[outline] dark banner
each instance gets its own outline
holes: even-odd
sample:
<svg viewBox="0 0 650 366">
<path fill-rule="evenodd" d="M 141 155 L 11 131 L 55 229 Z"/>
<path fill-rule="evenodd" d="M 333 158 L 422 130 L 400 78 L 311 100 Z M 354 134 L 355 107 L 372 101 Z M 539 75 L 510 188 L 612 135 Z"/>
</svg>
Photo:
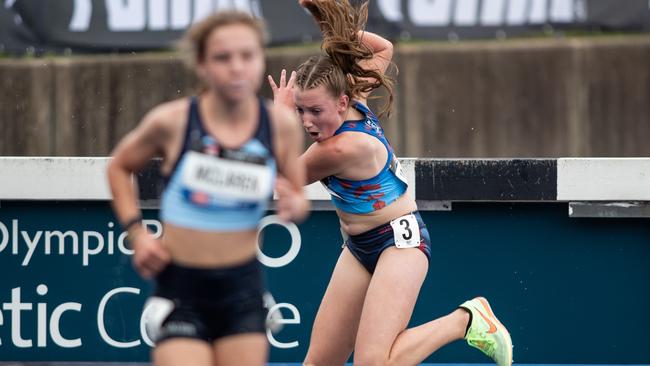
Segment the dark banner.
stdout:
<svg viewBox="0 0 650 366">
<path fill-rule="evenodd" d="M 309 16 L 294 0 L 65 0 L 53 1 L 31 0 L 4 0 L 0 12 L 0 51 L 19 54 L 69 50 L 79 52 L 132 51 L 168 48 L 189 25 L 214 11 L 235 8 L 263 17 L 269 24 L 273 44 L 303 42 L 318 37 L 319 33 Z M 373 0 L 370 4 L 369 28 L 393 39 L 429 39 L 500 38 L 534 32 L 570 29 L 593 29 L 650 31 L 650 3 L 645 0 Z"/>
</svg>

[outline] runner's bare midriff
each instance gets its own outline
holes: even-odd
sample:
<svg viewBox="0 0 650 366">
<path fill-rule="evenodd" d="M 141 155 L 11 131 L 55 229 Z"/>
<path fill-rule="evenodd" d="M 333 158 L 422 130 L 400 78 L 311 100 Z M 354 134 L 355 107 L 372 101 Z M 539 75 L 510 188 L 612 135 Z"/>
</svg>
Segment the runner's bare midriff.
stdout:
<svg viewBox="0 0 650 366">
<path fill-rule="evenodd" d="M 382 225 L 394 219 L 417 210 L 417 206 L 415 201 L 407 191 L 396 200 L 389 205 L 377 211 L 366 214 L 355 214 L 344 212 L 338 209 L 337 210 L 342 230 L 350 235 L 356 235 Z"/>
<path fill-rule="evenodd" d="M 207 268 L 229 267 L 247 262 L 256 256 L 257 242 L 257 229 L 233 232 L 209 232 L 179 227 L 166 223 L 164 227 L 163 245 L 169 250 L 173 262 L 187 266 Z"/>
</svg>

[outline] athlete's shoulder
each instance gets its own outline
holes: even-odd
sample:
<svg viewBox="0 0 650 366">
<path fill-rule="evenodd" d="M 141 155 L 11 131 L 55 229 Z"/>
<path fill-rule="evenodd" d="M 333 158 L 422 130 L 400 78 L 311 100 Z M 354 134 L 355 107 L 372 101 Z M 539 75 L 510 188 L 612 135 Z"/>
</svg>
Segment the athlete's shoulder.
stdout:
<svg viewBox="0 0 650 366">
<path fill-rule="evenodd" d="M 190 98 L 181 98 L 171 101 L 165 102 L 156 106 L 149 111 L 143 120 L 161 127 L 172 127 L 187 118 L 189 112 L 190 102 Z"/>
<path fill-rule="evenodd" d="M 347 148 L 351 153 L 362 154 L 367 154 L 373 152 L 378 141 L 376 137 L 370 134 L 357 130 L 350 130 L 348 131 L 344 131 L 335 136 L 338 140 L 337 143 L 342 146 Z"/>
<path fill-rule="evenodd" d="M 152 108 L 143 118 L 138 126 L 137 130 L 141 131 L 148 135 L 157 136 L 165 141 L 174 136 L 179 135 L 185 127 L 187 123 L 187 116 L 189 108 L 189 98 L 183 98 L 174 100 L 160 104 Z"/>
<path fill-rule="evenodd" d="M 328 138 L 313 145 L 317 145 L 317 149 L 324 156 L 330 156 L 337 160 L 352 162 L 366 159 L 374 153 L 374 149 L 372 137 L 365 134 L 351 131 L 349 132 L 344 132 Z"/>
</svg>

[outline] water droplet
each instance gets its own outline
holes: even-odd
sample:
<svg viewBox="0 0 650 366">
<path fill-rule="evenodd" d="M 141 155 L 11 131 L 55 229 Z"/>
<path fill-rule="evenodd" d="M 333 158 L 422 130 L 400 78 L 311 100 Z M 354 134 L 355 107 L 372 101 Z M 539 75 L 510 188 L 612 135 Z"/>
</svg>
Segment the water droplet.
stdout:
<svg viewBox="0 0 650 366">
<path fill-rule="evenodd" d="M 458 42 L 460 38 L 457 33 L 453 32 L 449 32 L 447 36 L 449 42 L 453 43 L 457 43 Z"/>
</svg>

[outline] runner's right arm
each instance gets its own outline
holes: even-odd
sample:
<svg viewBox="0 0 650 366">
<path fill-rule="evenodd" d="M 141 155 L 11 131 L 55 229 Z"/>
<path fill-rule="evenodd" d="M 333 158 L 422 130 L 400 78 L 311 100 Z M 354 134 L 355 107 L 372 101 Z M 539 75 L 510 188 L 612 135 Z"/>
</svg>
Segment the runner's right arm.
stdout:
<svg viewBox="0 0 650 366">
<path fill-rule="evenodd" d="M 146 278 L 153 276 L 163 268 L 169 261 L 169 254 L 162 246 L 160 241 L 154 239 L 138 221 L 142 214 L 138 204 L 138 197 L 133 174 L 143 169 L 151 159 L 164 154 L 163 148 L 169 140 L 171 135 L 164 125 L 162 109 L 153 109 L 142 121 L 139 125 L 122 139 L 112 153 L 112 159 L 109 163 L 107 171 L 109 184 L 112 194 L 112 207 L 121 224 L 134 223 L 128 226 L 128 235 L 129 241 L 135 251 L 133 259 L 135 267 L 142 276 Z"/>
</svg>

